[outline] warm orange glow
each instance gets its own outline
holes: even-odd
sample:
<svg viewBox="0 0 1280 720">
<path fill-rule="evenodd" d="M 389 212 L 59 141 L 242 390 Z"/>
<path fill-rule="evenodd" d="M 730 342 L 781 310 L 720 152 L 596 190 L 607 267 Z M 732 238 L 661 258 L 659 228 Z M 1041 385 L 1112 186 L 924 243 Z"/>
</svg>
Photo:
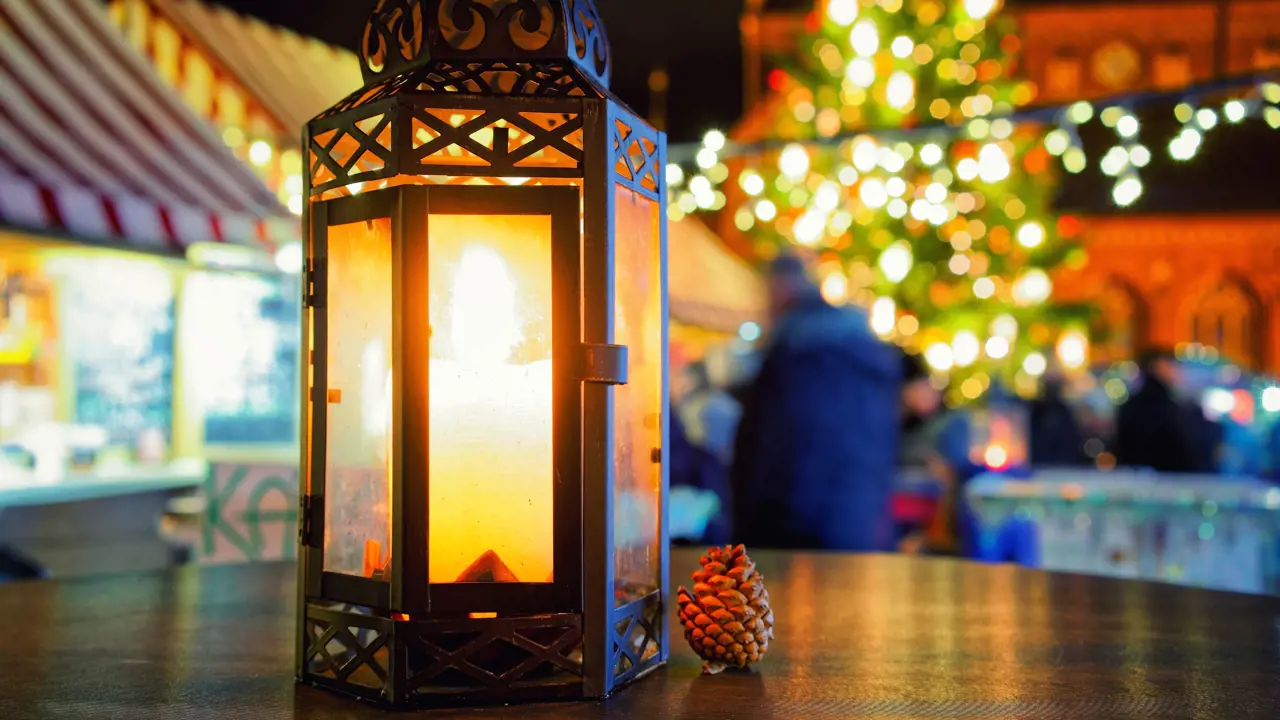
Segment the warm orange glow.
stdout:
<svg viewBox="0 0 1280 720">
<path fill-rule="evenodd" d="M 492 619 L 497 617 L 497 612 L 474 612 L 469 614 L 469 619 Z"/>
<path fill-rule="evenodd" d="M 328 358 L 325 532 L 325 569 L 331 572 L 389 579 L 385 571 L 393 549 L 390 536 L 390 474 L 392 470 L 391 397 L 388 381 L 392 351 L 392 250 L 390 221 L 386 218 L 331 227 L 328 231 Z"/>
<path fill-rule="evenodd" d="M 1002 445 L 989 445 L 984 454 L 984 461 L 989 468 L 995 470 L 1001 470 L 1007 467 L 1009 459 L 1009 453 Z"/>
<path fill-rule="evenodd" d="M 553 508 L 551 223 L 549 216 L 432 216 L 428 227 L 431 342 L 429 372 L 430 424 L 429 439 L 429 580 L 433 583 L 469 582 L 550 582 L 553 577 Z"/>
<path fill-rule="evenodd" d="M 372 577 L 384 569 L 382 550 L 380 543 L 375 540 L 366 540 L 364 551 L 363 570 L 362 574 L 366 577 Z"/>
<path fill-rule="evenodd" d="M 663 341 L 662 268 L 659 204 L 620 185 L 615 191 L 617 246 L 615 261 L 616 286 L 614 342 L 628 346 L 629 383 L 614 389 L 614 482 L 615 604 L 623 605 L 658 589 L 660 569 L 659 527 L 662 469 L 653 452 L 662 446 L 662 414 L 665 409 L 663 381 L 664 354 Z"/>
</svg>

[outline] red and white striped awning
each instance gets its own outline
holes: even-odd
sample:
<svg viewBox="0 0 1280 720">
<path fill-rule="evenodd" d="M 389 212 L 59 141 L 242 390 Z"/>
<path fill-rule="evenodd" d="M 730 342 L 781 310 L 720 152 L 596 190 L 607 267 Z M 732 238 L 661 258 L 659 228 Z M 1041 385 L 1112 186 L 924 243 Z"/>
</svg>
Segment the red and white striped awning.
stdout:
<svg viewBox="0 0 1280 720">
<path fill-rule="evenodd" d="M 364 85 L 359 58 L 354 53 L 232 11 L 219 5 L 198 0 L 148 0 L 152 11 L 168 19 L 183 32 L 187 40 L 208 52 L 285 128 L 299 129 L 313 118 Z"/>
<path fill-rule="evenodd" d="M 212 129 L 186 107 L 123 40 L 94 0 L 0 0 L 0 225 L 83 239 L 177 251 L 197 242 L 223 242 L 271 247 L 299 237 L 299 226 L 256 177 L 225 148 Z"/>
</svg>

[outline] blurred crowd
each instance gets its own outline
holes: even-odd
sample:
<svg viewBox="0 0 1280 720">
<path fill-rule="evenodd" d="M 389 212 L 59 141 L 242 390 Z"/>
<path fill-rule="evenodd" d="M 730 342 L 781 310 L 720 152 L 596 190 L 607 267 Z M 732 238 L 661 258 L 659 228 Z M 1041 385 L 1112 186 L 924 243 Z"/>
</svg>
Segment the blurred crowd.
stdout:
<svg viewBox="0 0 1280 720">
<path fill-rule="evenodd" d="M 671 431 L 673 538 L 706 543 L 742 542 L 755 547 L 903 552 L 969 555 L 978 527 L 964 500 L 964 485 L 990 468 L 986 458 L 974 452 L 975 412 L 945 404 L 946 388 L 916 355 L 906 354 L 873 334 L 863 313 L 826 303 L 801 258 L 784 254 L 769 268 L 770 331 L 750 379 L 719 378 L 705 362 L 690 363 L 673 381 Z M 1262 474 L 1267 448 L 1240 443 L 1230 422 L 1211 421 L 1187 391 L 1174 354 L 1153 348 L 1139 358 L 1140 377 L 1136 388 L 1119 409 L 1106 440 L 1105 454 L 1115 465 L 1173 473 Z M 1075 409 L 1065 400 L 1063 374 L 1051 366 L 1042 379 L 1039 395 L 1030 401 L 1012 397 L 994 385 L 984 400 L 987 408 L 1003 404 L 1019 407 L 1025 420 L 1025 456 L 1005 470 L 1029 472 L 1033 468 L 1093 468 L 1099 453 Z M 924 483 L 939 490 L 929 519 L 913 524 L 896 521 L 891 507 L 895 487 Z M 1280 451 L 1280 430 L 1273 435 L 1272 451 Z M 1226 447 L 1234 448 L 1232 459 L 1223 458 Z"/>
</svg>

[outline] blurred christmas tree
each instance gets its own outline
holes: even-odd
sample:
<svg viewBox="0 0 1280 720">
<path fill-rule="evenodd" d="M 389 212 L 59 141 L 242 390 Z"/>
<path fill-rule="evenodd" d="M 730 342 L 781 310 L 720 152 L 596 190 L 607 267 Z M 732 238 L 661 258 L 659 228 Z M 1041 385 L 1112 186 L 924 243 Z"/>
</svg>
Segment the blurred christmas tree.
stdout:
<svg viewBox="0 0 1280 720">
<path fill-rule="evenodd" d="M 934 0 L 825 0 L 808 20 L 795 57 L 779 58 L 769 80 L 773 94 L 772 150 L 735 164 L 737 188 L 729 208 L 739 229 L 754 239 L 765 258 L 792 244 L 811 249 L 818 256 L 824 294 L 831 301 L 863 304 L 877 333 L 923 355 L 935 370 L 950 372 L 957 399 L 981 397 L 995 378 L 1020 379 L 1024 388 L 1045 368 L 1043 349 L 1052 345 L 1071 311 L 1051 305 L 1051 270 L 1063 263 L 1084 263 L 1073 218 L 1055 218 L 1050 209 L 1057 182 L 1044 141 L 1047 129 L 1002 118 L 1034 100 L 1034 86 L 1016 78 L 1019 40 L 992 0 L 941 2 Z"/>
</svg>

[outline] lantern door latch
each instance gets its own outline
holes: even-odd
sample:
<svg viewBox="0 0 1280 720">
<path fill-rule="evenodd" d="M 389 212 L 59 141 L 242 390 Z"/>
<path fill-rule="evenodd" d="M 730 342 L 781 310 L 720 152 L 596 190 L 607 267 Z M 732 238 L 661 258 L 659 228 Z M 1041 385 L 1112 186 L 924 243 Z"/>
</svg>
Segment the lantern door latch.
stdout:
<svg viewBox="0 0 1280 720">
<path fill-rule="evenodd" d="M 627 346 L 608 344 L 583 344 L 580 368 L 581 379 L 585 382 L 612 385 L 625 385 L 628 381 L 628 350 Z"/>
<path fill-rule="evenodd" d="M 311 495 L 305 495 L 300 499 L 299 526 L 299 544 L 305 547 L 320 548 L 322 545 L 320 536 L 321 532 L 323 512 L 323 498 Z"/>
</svg>

